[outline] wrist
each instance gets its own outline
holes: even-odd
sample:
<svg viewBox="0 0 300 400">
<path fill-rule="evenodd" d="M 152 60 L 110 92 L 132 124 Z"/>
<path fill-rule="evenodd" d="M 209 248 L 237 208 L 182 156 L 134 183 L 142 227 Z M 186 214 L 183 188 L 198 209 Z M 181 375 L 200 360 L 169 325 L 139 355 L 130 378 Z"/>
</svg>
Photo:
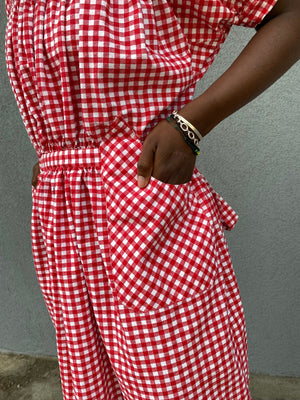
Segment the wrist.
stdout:
<svg viewBox="0 0 300 400">
<path fill-rule="evenodd" d="M 208 134 L 222 119 L 221 113 L 218 110 L 217 106 L 217 102 L 209 99 L 205 92 L 202 95 L 193 100 L 177 112 L 187 120 L 200 132 L 202 137 Z"/>
<path fill-rule="evenodd" d="M 166 120 L 174 126 L 177 131 L 181 134 L 183 138 L 186 143 L 191 149 L 195 155 L 199 155 L 200 153 L 199 143 L 202 138 L 202 136 L 199 131 L 184 118 L 180 115 L 179 115 L 177 111 L 174 110 L 171 115 L 168 116 Z"/>
</svg>

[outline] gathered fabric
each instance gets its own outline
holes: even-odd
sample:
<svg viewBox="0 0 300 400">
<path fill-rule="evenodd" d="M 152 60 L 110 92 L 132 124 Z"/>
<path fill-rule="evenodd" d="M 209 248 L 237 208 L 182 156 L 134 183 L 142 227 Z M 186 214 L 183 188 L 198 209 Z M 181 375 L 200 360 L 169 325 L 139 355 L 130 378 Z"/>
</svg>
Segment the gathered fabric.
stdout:
<svg viewBox="0 0 300 400">
<path fill-rule="evenodd" d="M 36 273 L 55 329 L 64 400 L 250 400 L 245 322 L 240 296 L 223 230 L 232 230 L 237 220 L 236 213 L 195 168 L 191 181 L 181 185 L 170 185 L 151 177 L 150 183 L 142 190 L 136 184 L 136 168 L 144 139 L 154 126 L 174 110 L 179 110 L 192 99 L 196 83 L 209 67 L 233 24 L 252 27 L 259 24 L 276 0 L 123 0 L 6 0 L 7 17 L 6 52 L 8 72 L 14 93 L 30 139 L 37 153 L 41 169 L 37 188 L 33 189 L 32 242 Z"/>
<path fill-rule="evenodd" d="M 103 138 L 111 136 L 110 129 L 122 117 L 135 133 L 136 137 L 142 140 L 159 121 L 166 118 L 173 110 L 179 110 L 192 99 L 196 83 L 204 74 L 214 59 L 233 24 L 255 27 L 271 8 L 275 0 L 138 0 L 93 0 L 6 0 L 8 20 L 6 40 L 6 52 L 8 72 L 17 101 L 28 133 L 38 155 L 46 152 L 68 148 L 97 147 Z"/>
<path fill-rule="evenodd" d="M 134 137 L 119 136 L 105 141 L 98 149 L 65 150 L 44 154 L 39 161 L 42 169 L 37 189 L 33 191 L 32 235 L 34 259 L 38 277 L 57 335 L 57 341 L 65 399 L 171 399 L 226 398 L 230 392 L 233 398 L 249 399 L 245 327 L 242 306 L 222 227 L 232 229 L 238 217 L 231 208 L 210 186 L 200 172 L 195 169 L 192 180 L 182 185 L 167 184 L 152 178 L 149 185 L 142 190 L 136 186 L 136 163 L 141 150 L 141 142 Z"/>
</svg>

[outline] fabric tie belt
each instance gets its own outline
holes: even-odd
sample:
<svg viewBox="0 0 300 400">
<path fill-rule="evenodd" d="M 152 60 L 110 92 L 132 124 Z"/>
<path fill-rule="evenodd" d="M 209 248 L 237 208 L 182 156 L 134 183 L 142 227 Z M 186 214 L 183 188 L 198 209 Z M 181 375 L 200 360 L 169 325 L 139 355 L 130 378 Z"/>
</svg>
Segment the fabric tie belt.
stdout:
<svg viewBox="0 0 300 400">
<path fill-rule="evenodd" d="M 42 154 L 39 159 L 40 169 L 45 170 L 61 167 L 84 168 L 96 166 L 100 166 L 103 156 L 103 149 L 97 148 L 84 148 L 80 149 L 72 149 L 56 151 Z"/>
</svg>

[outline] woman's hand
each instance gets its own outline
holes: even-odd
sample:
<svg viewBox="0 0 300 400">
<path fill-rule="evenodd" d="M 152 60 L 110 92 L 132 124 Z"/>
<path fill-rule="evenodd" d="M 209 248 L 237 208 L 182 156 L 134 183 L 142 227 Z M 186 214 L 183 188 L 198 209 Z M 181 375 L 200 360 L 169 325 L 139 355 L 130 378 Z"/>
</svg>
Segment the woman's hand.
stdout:
<svg viewBox="0 0 300 400">
<path fill-rule="evenodd" d="M 36 188 L 38 183 L 38 176 L 40 173 L 40 171 L 39 162 L 38 162 L 33 166 L 32 179 L 31 183 L 34 188 Z"/>
<path fill-rule="evenodd" d="M 157 124 L 147 137 L 143 145 L 142 152 L 137 165 L 138 183 L 139 188 L 143 188 L 149 183 L 151 176 L 163 182 L 173 184 L 182 184 L 191 180 L 195 164 L 196 157 L 191 148 L 186 143 L 181 133 L 170 123 L 165 120 Z"/>
</svg>

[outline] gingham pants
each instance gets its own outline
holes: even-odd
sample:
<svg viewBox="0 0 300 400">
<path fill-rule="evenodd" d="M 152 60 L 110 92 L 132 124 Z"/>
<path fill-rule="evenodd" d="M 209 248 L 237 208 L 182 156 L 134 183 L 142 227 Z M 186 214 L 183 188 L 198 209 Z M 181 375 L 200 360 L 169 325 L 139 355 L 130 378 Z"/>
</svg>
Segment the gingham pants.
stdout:
<svg viewBox="0 0 300 400">
<path fill-rule="evenodd" d="M 140 141 L 132 137 L 118 136 L 103 142 L 99 148 L 63 150 L 43 155 L 40 160 L 41 172 L 37 189 L 33 190 L 32 236 L 34 259 L 38 278 L 48 309 L 56 330 L 58 353 L 64 400 L 231 400 L 249 400 L 246 336 L 242 306 L 222 227 L 230 229 L 236 221 L 236 214 L 212 188 L 196 169 L 191 182 L 181 185 L 165 184 L 153 178 L 145 189 L 138 188 L 136 181 L 136 165 L 141 149 Z"/>
</svg>

